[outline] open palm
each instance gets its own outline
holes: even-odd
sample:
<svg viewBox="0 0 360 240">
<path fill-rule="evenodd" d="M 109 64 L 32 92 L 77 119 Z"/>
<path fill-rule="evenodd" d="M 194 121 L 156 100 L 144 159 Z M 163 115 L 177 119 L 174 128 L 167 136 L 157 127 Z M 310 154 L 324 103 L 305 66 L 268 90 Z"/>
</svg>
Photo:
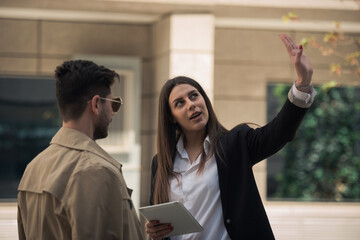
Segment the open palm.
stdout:
<svg viewBox="0 0 360 240">
<path fill-rule="evenodd" d="M 297 85 L 302 86 L 306 86 L 310 84 L 312 79 L 313 69 L 309 59 L 308 58 L 303 52 L 303 50 L 302 45 L 297 45 L 290 37 L 285 34 L 281 34 L 280 37 L 286 48 L 290 57 L 291 61 L 295 68 L 298 77 L 297 81 Z"/>
</svg>

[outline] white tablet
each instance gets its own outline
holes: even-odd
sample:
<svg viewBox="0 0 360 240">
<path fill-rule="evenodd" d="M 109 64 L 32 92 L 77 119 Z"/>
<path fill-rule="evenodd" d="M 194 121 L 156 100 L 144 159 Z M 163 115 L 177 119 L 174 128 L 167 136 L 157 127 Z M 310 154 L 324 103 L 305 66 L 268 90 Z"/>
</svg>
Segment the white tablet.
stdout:
<svg viewBox="0 0 360 240">
<path fill-rule="evenodd" d="M 174 229 L 168 236 L 174 236 L 203 231 L 203 228 L 191 214 L 183 205 L 181 202 L 176 201 L 160 204 L 144 207 L 139 208 L 140 213 L 149 221 L 154 220 L 158 220 L 162 223 L 171 223 Z"/>
</svg>

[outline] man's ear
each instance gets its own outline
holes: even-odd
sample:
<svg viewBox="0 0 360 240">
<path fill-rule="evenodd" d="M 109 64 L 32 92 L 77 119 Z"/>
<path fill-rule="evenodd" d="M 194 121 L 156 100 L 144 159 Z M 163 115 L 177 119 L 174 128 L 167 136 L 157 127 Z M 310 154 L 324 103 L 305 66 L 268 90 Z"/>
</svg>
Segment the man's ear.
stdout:
<svg viewBox="0 0 360 240">
<path fill-rule="evenodd" d="M 92 112 L 96 115 L 99 115 L 100 113 L 100 102 L 101 100 L 99 95 L 95 95 L 90 101 L 91 105 L 91 108 L 90 108 Z"/>
</svg>

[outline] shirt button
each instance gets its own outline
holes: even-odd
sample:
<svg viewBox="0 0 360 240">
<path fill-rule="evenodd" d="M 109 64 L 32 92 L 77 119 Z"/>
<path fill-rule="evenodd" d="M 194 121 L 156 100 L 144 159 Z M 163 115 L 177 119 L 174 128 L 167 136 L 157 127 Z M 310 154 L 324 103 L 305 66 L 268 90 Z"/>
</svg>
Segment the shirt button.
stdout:
<svg viewBox="0 0 360 240">
<path fill-rule="evenodd" d="M 231 223 L 231 220 L 230 219 L 226 219 L 226 223 L 229 224 Z"/>
</svg>

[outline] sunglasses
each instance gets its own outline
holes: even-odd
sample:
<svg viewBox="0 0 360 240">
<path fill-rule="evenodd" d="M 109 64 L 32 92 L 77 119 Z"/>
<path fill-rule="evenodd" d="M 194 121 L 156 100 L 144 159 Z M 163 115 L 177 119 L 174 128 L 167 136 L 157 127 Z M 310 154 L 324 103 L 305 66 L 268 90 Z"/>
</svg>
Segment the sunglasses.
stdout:
<svg viewBox="0 0 360 240">
<path fill-rule="evenodd" d="M 100 97 L 100 99 L 108 101 L 109 101 L 113 102 L 111 104 L 113 112 L 115 113 L 119 111 L 121 106 L 123 103 L 123 101 L 121 97 L 115 97 L 112 99 Z"/>
</svg>

